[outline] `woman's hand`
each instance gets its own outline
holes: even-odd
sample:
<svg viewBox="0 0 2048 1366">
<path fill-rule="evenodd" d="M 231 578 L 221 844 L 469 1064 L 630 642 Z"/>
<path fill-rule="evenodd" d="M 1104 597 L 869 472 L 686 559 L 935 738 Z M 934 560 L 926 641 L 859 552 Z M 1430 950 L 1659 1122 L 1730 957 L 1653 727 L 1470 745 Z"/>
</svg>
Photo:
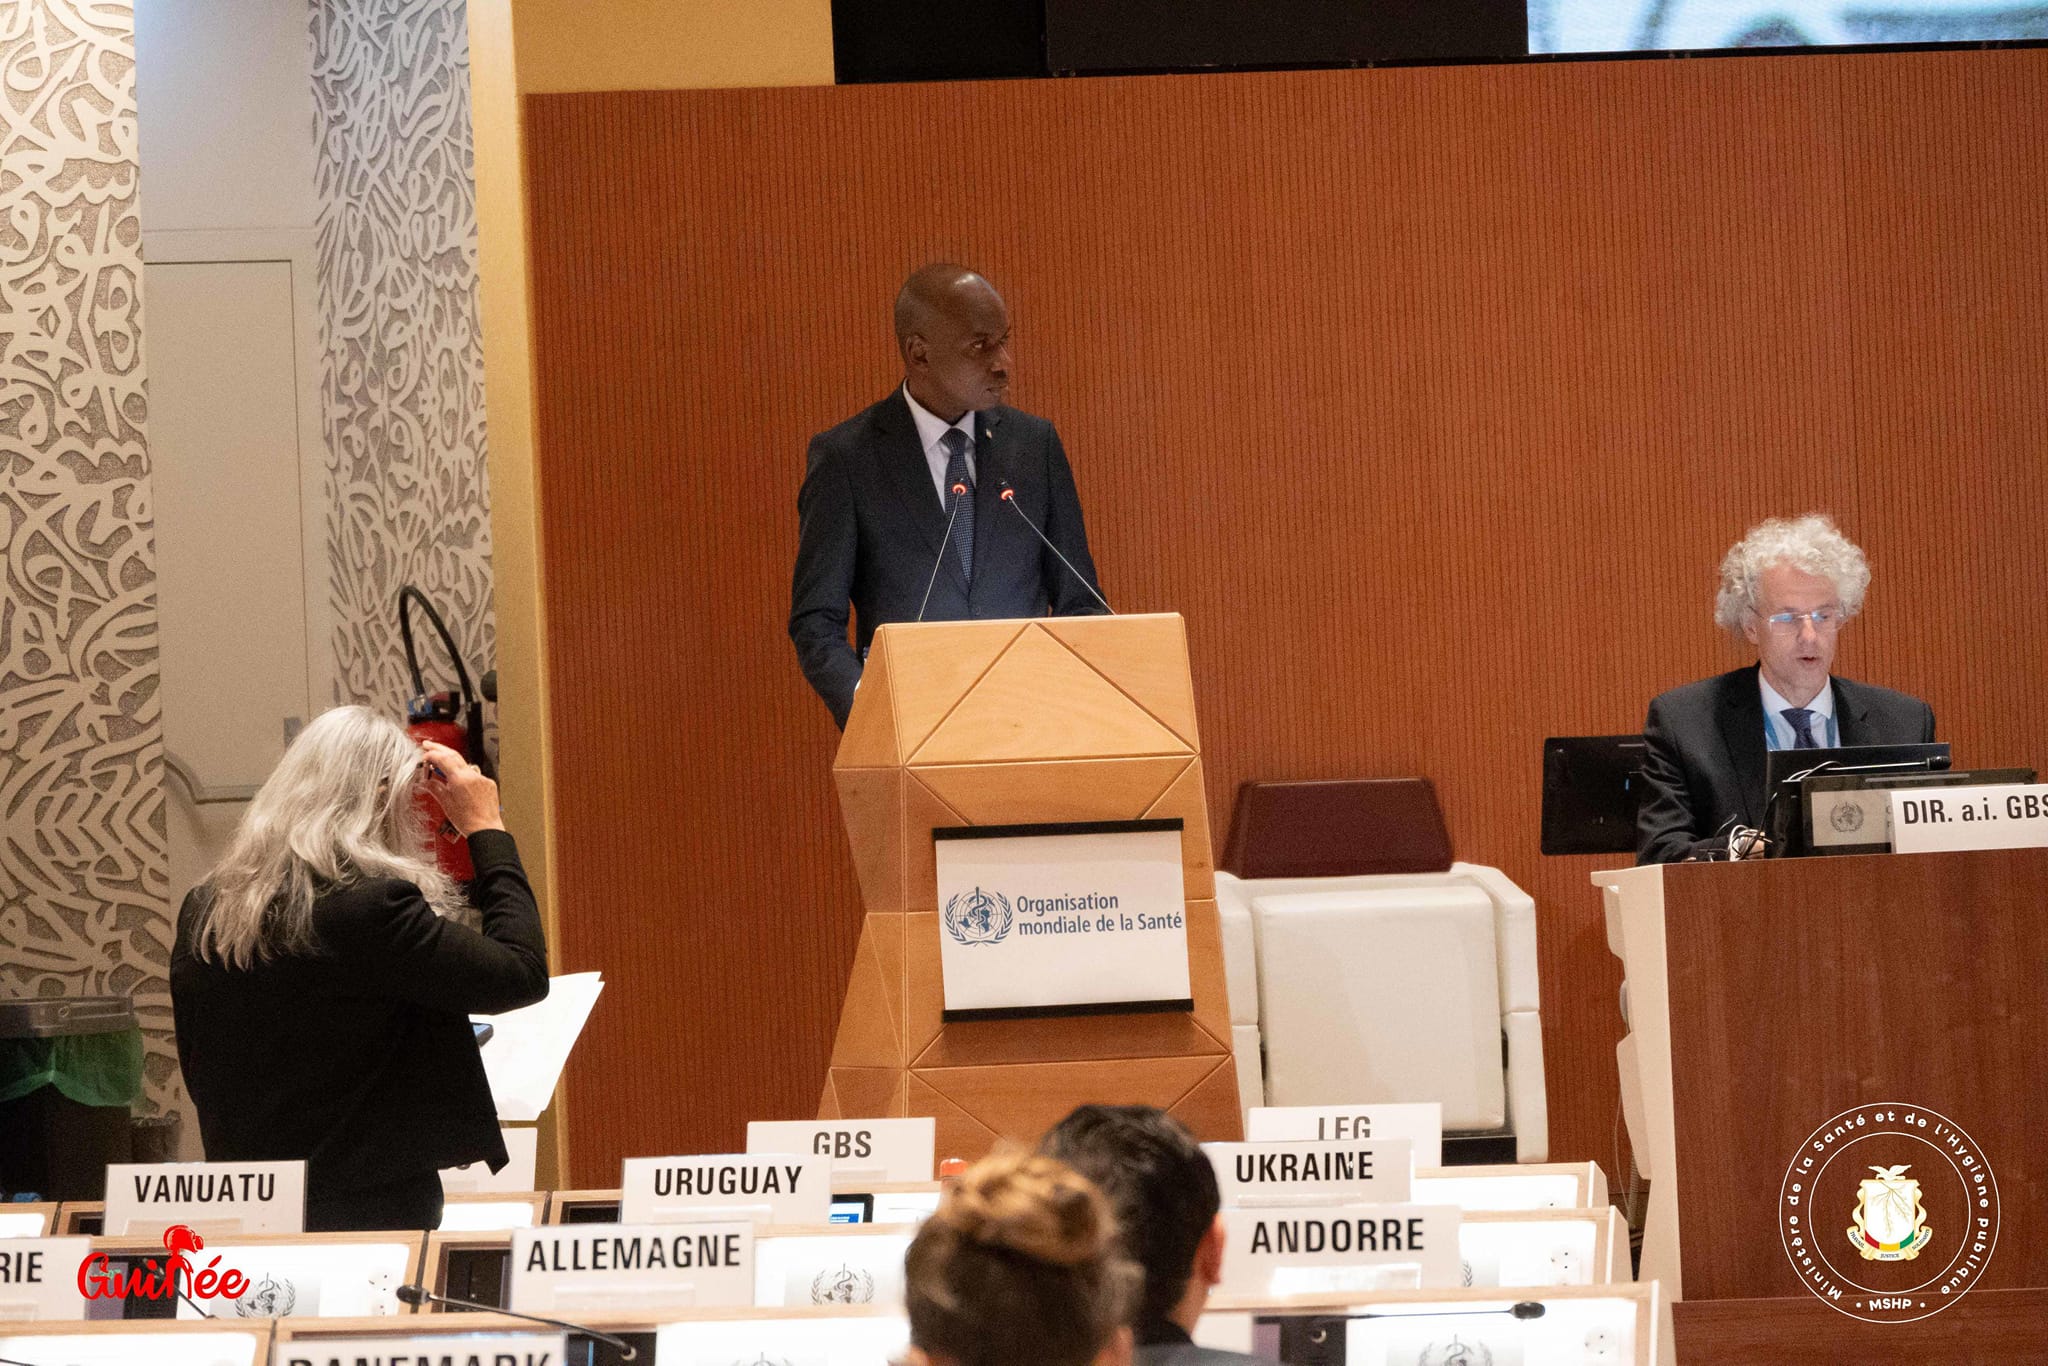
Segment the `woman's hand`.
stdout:
<svg viewBox="0 0 2048 1366">
<path fill-rule="evenodd" d="M 440 806 L 446 818 L 464 837 L 483 830 L 504 830 L 497 785 L 455 750 L 439 743 L 421 740 L 422 770 L 426 788 Z"/>
</svg>

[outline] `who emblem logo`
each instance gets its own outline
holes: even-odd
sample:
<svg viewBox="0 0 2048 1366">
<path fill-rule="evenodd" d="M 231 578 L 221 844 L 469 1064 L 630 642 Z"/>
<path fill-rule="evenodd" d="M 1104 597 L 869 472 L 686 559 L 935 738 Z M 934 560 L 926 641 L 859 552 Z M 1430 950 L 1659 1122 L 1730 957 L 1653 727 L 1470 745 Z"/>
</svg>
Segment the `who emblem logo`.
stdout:
<svg viewBox="0 0 2048 1366">
<path fill-rule="evenodd" d="M 1010 931 L 1014 919 L 1009 901 L 999 893 L 987 892 L 977 885 L 971 892 L 957 893 L 948 900 L 943 917 L 948 932 L 958 943 L 968 946 L 1001 942 Z"/>
</svg>

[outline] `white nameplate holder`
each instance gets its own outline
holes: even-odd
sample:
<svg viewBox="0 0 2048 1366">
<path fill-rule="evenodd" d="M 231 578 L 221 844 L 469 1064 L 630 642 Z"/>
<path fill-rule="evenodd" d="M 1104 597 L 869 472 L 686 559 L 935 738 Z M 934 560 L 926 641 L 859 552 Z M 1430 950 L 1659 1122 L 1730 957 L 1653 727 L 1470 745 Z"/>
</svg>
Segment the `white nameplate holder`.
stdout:
<svg viewBox="0 0 2048 1366">
<path fill-rule="evenodd" d="M 933 829 L 944 1020 L 951 1021 L 1087 1014 L 1192 1011 L 1182 847 L 1182 820 L 1177 819 Z"/>
<path fill-rule="evenodd" d="M 305 1162 L 295 1161 L 110 1164 L 107 1168 L 104 1231 L 109 1236 L 159 1234 L 170 1225 L 187 1225 L 204 1236 L 223 1233 L 303 1233 L 305 1212 Z"/>
<path fill-rule="evenodd" d="M 87 1304 L 78 1284 L 81 1265 L 90 1254 L 90 1237 L 40 1237 L 0 1240 L 0 1321 L 84 1320 Z"/>
<path fill-rule="evenodd" d="M 11 1336 L 0 1328 L 0 1359 L 37 1363 L 41 1366 L 263 1366 L 262 1337 L 268 1327 L 236 1320 L 237 1328 L 192 1332 L 152 1331 L 95 1333 L 82 1329 L 77 1334 L 57 1333 Z"/>
<path fill-rule="evenodd" d="M 2001 784 L 1969 787 L 1889 789 L 1892 849 L 1896 854 L 2048 847 L 2048 785 Z"/>
<path fill-rule="evenodd" d="M 624 1223 L 748 1221 L 757 1224 L 828 1224 L 832 1165 L 828 1158 L 788 1153 L 756 1153 L 625 1159 L 623 1163 L 619 1220 Z"/>
<path fill-rule="evenodd" d="M 1420 1103 L 1367 1103 L 1342 1105 L 1275 1107 L 1253 1107 L 1248 1112 L 1245 1135 L 1248 1141 L 1362 1140 L 1399 1139 L 1410 1142 L 1414 1167 L 1435 1168 L 1442 1165 L 1442 1106 L 1437 1102 Z"/>
<path fill-rule="evenodd" d="M 1462 1279 L 1459 1233 L 1462 1214 L 1455 1206 L 1392 1205 L 1328 1205 L 1310 1208 L 1222 1210 L 1226 1233 L 1223 1273 L 1218 1293 L 1229 1296 L 1341 1293 L 1389 1289 L 1457 1287 Z"/>
<path fill-rule="evenodd" d="M 749 1154 L 798 1152 L 829 1158 L 834 1185 L 863 1181 L 881 1184 L 929 1182 L 935 1178 L 935 1119 L 925 1118 L 779 1121 L 752 1121 L 747 1126 L 747 1150 Z"/>
<path fill-rule="evenodd" d="M 275 1345 L 271 1366 L 360 1366 L 367 1362 L 479 1363 L 483 1366 L 564 1366 L 567 1357 L 564 1334 L 525 1333 L 511 1334 L 491 1333 L 454 1336 L 446 1334 L 339 1337 L 298 1340 Z"/>
<path fill-rule="evenodd" d="M 1410 1198 L 1412 1148 L 1407 1139 L 1366 1141 L 1220 1142 L 1202 1145 L 1215 1170 L 1222 1205 L 1227 1208 L 1261 1208 L 1348 1203 L 1407 1203 Z"/>
<path fill-rule="evenodd" d="M 704 1307 L 748 1306 L 753 1303 L 755 1243 L 751 1221 L 721 1223 L 586 1225 L 561 1225 L 513 1231 L 508 1308 L 516 1312 L 554 1316 L 627 1312 L 651 1314 Z"/>
</svg>

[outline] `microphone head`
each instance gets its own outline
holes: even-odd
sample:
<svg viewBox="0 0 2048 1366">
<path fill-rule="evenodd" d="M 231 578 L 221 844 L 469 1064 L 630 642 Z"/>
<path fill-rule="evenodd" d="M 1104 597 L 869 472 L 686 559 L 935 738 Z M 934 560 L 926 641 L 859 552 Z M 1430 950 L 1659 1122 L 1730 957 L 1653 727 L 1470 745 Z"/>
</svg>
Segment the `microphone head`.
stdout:
<svg viewBox="0 0 2048 1366">
<path fill-rule="evenodd" d="M 1521 1320 L 1528 1320 L 1542 1318 L 1546 1313 L 1546 1308 L 1542 1303 L 1531 1301 L 1522 1301 L 1513 1305 L 1510 1311 L 1514 1318 Z"/>
<path fill-rule="evenodd" d="M 956 482 L 951 485 L 950 492 L 956 496 L 965 496 L 968 491 L 966 485 L 962 482 Z"/>
<path fill-rule="evenodd" d="M 1015 495 L 1015 489 L 1006 481 L 1001 484 L 1001 490 L 999 496 L 1001 500 L 1014 503 Z"/>
<path fill-rule="evenodd" d="M 424 1287 L 416 1284 L 402 1284 L 393 1291 L 394 1295 L 401 1303 L 416 1307 L 425 1305 L 430 1297 Z"/>
</svg>

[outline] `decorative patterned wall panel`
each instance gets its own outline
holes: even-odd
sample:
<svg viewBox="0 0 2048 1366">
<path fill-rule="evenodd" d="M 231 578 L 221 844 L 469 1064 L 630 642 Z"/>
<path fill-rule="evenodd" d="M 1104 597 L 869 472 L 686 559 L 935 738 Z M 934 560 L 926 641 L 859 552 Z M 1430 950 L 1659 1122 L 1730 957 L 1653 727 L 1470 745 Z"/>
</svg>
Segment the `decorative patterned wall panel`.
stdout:
<svg viewBox="0 0 2048 1366">
<path fill-rule="evenodd" d="M 181 1086 L 170 1036 L 167 972 L 169 948 L 153 533 L 142 339 L 133 6 L 123 0 L 24 0 L 0 7 L 0 193 L 6 212 L 0 223 L 0 526 L 6 578 L 0 630 L 0 995 L 132 994 L 145 1027 L 147 1100 L 156 1108 L 173 1106 Z"/>
<path fill-rule="evenodd" d="M 483 374 L 477 303 L 477 241 L 465 7 L 463 0 L 317 0 L 311 6 L 319 210 L 317 220 L 323 356 L 321 377 L 330 483 L 327 531 L 340 699 L 396 708 L 411 692 L 394 616 L 399 588 L 408 581 L 421 587 L 447 620 L 475 677 L 494 657 Z M 420 647 L 430 686 L 453 681 L 430 634 Z"/>
<path fill-rule="evenodd" d="M 906 270 L 939 256 L 979 263 L 1004 291 L 1016 326 L 1016 402 L 1056 420 L 1073 459 L 1106 589 L 1119 608 L 1186 615 L 1211 811 L 1224 817 L 1242 779 L 1429 774 L 1461 858 L 1499 866 L 1537 897 L 1553 1156 L 1614 1164 L 1616 983 L 1587 859 L 1538 854 L 1541 738 L 1634 730 L 1656 691 L 1742 662 L 1710 623 L 1715 564 L 1758 516 L 1823 506 L 1870 543 L 1878 581 L 1842 652 L 1843 673 L 1922 690 L 1969 762 L 2037 760 L 2033 703 L 2045 651 L 2041 354 L 2048 293 L 2038 109 L 2048 52 L 2009 51 L 538 97 L 528 100 L 539 453 L 564 966 L 603 969 L 613 988 L 569 1068 L 576 1181 L 609 1181 L 622 1154 L 728 1148 L 748 1118 L 804 1115 L 815 1102 L 861 921 L 857 885 L 828 779 L 836 732 L 799 675 L 784 629 L 805 439 L 886 393 L 895 379 L 887 306 Z"/>
</svg>

